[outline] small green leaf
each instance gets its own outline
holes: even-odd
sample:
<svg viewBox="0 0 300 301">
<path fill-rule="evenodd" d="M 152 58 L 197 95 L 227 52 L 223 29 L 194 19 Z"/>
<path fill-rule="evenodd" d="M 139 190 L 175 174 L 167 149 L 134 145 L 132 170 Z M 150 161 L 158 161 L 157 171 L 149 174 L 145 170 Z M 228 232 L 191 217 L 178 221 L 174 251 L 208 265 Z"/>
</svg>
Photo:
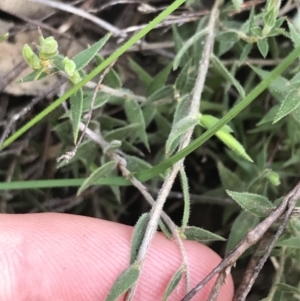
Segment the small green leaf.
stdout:
<svg viewBox="0 0 300 301">
<path fill-rule="evenodd" d="M 219 174 L 223 188 L 226 189 L 232 190 L 233 189 L 240 191 L 243 190 L 244 184 L 241 180 L 237 175 L 227 168 L 219 161 L 218 160 L 217 166 Z"/>
<path fill-rule="evenodd" d="M 258 217 L 253 215 L 246 211 L 242 211 L 236 219 L 233 224 L 230 232 L 226 246 L 226 253 L 227 253 L 233 249 L 245 236 L 248 232 L 248 231 L 252 229 L 259 223 L 259 219 Z"/>
<path fill-rule="evenodd" d="M 110 37 L 111 35 L 112 34 L 108 34 L 105 36 L 99 41 L 94 44 L 90 47 L 77 54 L 78 55 L 74 56 L 72 60 L 73 60 L 76 65 L 76 70 L 80 70 L 84 68 L 95 56 L 99 51 L 106 43 Z"/>
<path fill-rule="evenodd" d="M 298 32 L 293 24 L 294 23 L 292 23 L 288 21 L 288 25 L 290 33 L 290 37 L 293 43 L 295 48 L 299 47 L 300 45 L 300 36 L 299 32 Z"/>
<path fill-rule="evenodd" d="M 128 121 L 132 124 L 136 123 L 140 124 L 140 128 L 136 131 L 135 135 L 131 135 L 131 141 L 135 141 L 138 135 L 139 138 L 144 144 L 149 151 L 148 137 L 147 139 L 147 137 L 145 123 L 144 116 L 140 106 L 139 105 L 136 100 L 132 99 L 126 99 L 125 102 L 124 107 L 125 111 Z"/>
<path fill-rule="evenodd" d="M 211 59 L 218 73 L 222 76 L 234 86 L 237 90 L 242 98 L 246 97 L 245 96 L 245 92 L 243 88 L 240 84 L 234 77 L 227 69 L 224 65 L 216 56 L 212 56 Z"/>
<path fill-rule="evenodd" d="M 192 240 L 200 242 L 215 241 L 225 241 L 226 239 L 218 235 L 211 232 L 197 227 L 189 226 L 182 230 L 184 230 L 184 235 L 187 240 Z"/>
<path fill-rule="evenodd" d="M 290 84 L 288 80 L 281 76 L 279 76 L 272 80 L 272 81 L 268 88 L 272 94 L 278 101 L 282 102 L 282 101 L 286 95 L 290 92 Z M 251 66 L 250 66 L 255 73 L 259 75 L 263 80 L 267 78 L 270 74 L 270 72 L 261 69 L 257 67 Z"/>
<path fill-rule="evenodd" d="M 166 301 L 173 291 L 176 288 L 180 281 L 184 272 L 184 268 L 182 267 L 180 267 L 175 273 L 168 284 L 162 299 L 162 301 Z"/>
<path fill-rule="evenodd" d="M 176 53 L 180 53 L 178 52 L 183 48 L 185 43 L 183 42 L 182 38 L 179 33 L 177 28 L 174 24 L 172 27 L 173 35 L 173 39 L 175 43 L 175 49 Z M 188 54 L 185 49 L 182 54 L 180 59 L 178 60 L 177 65 L 177 66 L 181 66 L 180 61 L 185 62 L 187 62 L 190 58 Z M 175 69 L 178 67 L 174 68 Z"/>
<path fill-rule="evenodd" d="M 139 123 L 135 123 L 122 127 L 118 128 L 104 134 L 104 138 L 107 140 L 122 140 L 122 141 L 129 136 L 133 135 L 134 134 L 140 129 L 141 125 Z"/>
<path fill-rule="evenodd" d="M 183 91 L 188 79 L 188 74 L 190 69 L 191 61 L 190 59 L 190 61 L 186 63 L 184 67 L 182 69 L 176 80 L 175 85 L 176 91 L 177 89 L 179 93 L 182 94 L 182 90 Z"/>
<path fill-rule="evenodd" d="M 172 233 L 168 226 L 165 223 L 161 218 L 159 221 L 159 227 L 163 233 L 166 237 L 167 238 L 170 240 L 172 240 L 173 236 L 172 238 Z"/>
<path fill-rule="evenodd" d="M 129 64 L 132 69 L 133 69 L 138 76 L 141 81 L 143 82 L 146 87 L 148 87 L 153 80 L 153 77 L 138 64 L 130 58 L 129 59 Z"/>
<path fill-rule="evenodd" d="M 184 229 L 187 227 L 190 215 L 190 203 L 191 203 L 189 191 L 188 179 L 184 169 L 185 168 L 181 167 L 180 172 L 181 187 L 182 187 L 184 202 L 184 208 L 182 221 L 181 228 Z"/>
<path fill-rule="evenodd" d="M 85 180 L 80 187 L 77 193 L 78 196 L 80 194 L 89 187 L 93 185 L 100 179 L 108 175 L 114 170 L 116 169 L 117 165 L 115 162 L 111 161 L 104 164 L 98 168 L 86 179 Z"/>
<path fill-rule="evenodd" d="M 76 70 L 76 66 L 73 60 L 68 59 L 70 58 L 65 57 L 62 61 L 63 67 L 64 65 L 64 70 L 69 77 L 73 76 Z"/>
<path fill-rule="evenodd" d="M 267 123 L 271 123 L 274 119 L 278 111 L 280 106 L 278 105 L 274 105 L 264 116 L 256 125 L 256 126 L 260 126 L 265 124 Z"/>
<path fill-rule="evenodd" d="M 137 157 L 128 155 L 124 155 L 125 158 L 127 163 L 126 167 L 127 167 L 130 172 L 137 172 L 148 169 L 152 168 L 152 165 L 145 161 Z"/>
<path fill-rule="evenodd" d="M 80 89 L 70 96 L 70 108 L 72 119 L 73 132 L 74 140 L 74 144 L 76 144 L 78 136 L 79 129 L 79 125 L 81 120 L 82 110 L 83 97 L 83 93 L 82 89 Z"/>
<path fill-rule="evenodd" d="M 134 228 L 131 244 L 131 253 L 130 264 L 133 264 L 137 258 L 138 253 L 144 237 L 149 220 L 149 213 L 145 213 L 141 215 L 136 224 Z"/>
<path fill-rule="evenodd" d="M 177 138 L 181 136 L 187 131 L 198 124 L 199 123 L 199 119 L 195 117 L 194 118 L 190 116 L 185 116 L 187 117 L 183 118 L 173 125 L 169 136 L 167 141 L 166 142 L 166 153 L 171 153 L 175 150 L 173 149 L 179 144 L 173 145 L 173 144 Z"/>
<path fill-rule="evenodd" d="M 290 248 L 298 248 L 296 249 L 300 248 L 300 236 L 296 236 L 294 237 L 293 237 L 280 241 L 276 243 L 276 246 L 282 246 Z"/>
<path fill-rule="evenodd" d="M 247 59 L 250 52 L 252 50 L 253 44 L 247 43 L 249 44 L 246 44 L 243 48 L 239 61 L 239 65 L 242 65 L 245 60 Z"/>
<path fill-rule="evenodd" d="M 265 39 L 260 39 L 257 41 L 257 45 L 260 52 L 263 57 L 266 58 L 267 55 L 269 50 L 269 46 L 267 38 L 263 38 Z"/>
<path fill-rule="evenodd" d="M 143 103 L 144 107 L 146 105 L 151 105 L 153 102 L 161 100 L 166 99 L 173 97 L 174 90 L 173 86 L 169 85 L 165 86 L 164 86 L 156 91 L 151 95 L 147 98 L 147 100 Z"/>
<path fill-rule="evenodd" d="M 113 140 L 103 149 L 103 153 L 106 154 L 112 152 L 110 151 L 114 151 L 120 148 L 122 144 L 122 142 L 118 140 Z"/>
<path fill-rule="evenodd" d="M 22 51 L 22 55 L 25 60 L 30 67 L 34 70 L 39 71 L 43 68 L 40 61 L 40 58 L 36 55 L 28 44 L 25 44 L 23 47 Z"/>
<path fill-rule="evenodd" d="M 227 194 L 243 208 L 251 213 L 260 217 L 264 217 L 268 215 L 274 208 L 273 204 L 265 197 L 261 195 L 244 192 L 238 192 L 226 190 Z"/>
<path fill-rule="evenodd" d="M 105 301 L 114 301 L 116 300 L 130 288 L 138 279 L 140 274 L 140 270 L 139 268 L 140 264 L 136 263 L 134 263 L 122 272 L 118 277 L 109 292 L 107 297 L 106 297 Z"/>
<path fill-rule="evenodd" d="M 42 70 L 36 70 L 38 71 L 34 71 L 28 75 L 24 77 L 18 81 L 17 82 L 17 83 L 21 83 L 30 82 L 37 80 L 40 80 L 44 78 L 49 75 L 47 73 L 40 71 Z"/>
<path fill-rule="evenodd" d="M 118 89 L 122 87 L 122 83 L 120 78 L 116 71 L 112 68 L 111 68 L 107 74 L 105 76 L 103 82 L 105 84 L 112 88 L 117 89 Z M 99 65 L 103 62 L 104 62 L 104 58 L 103 58 L 98 54 L 96 54 L 95 58 L 97 62 L 98 66 Z"/>
<path fill-rule="evenodd" d="M 172 68 L 172 64 L 169 64 L 160 72 L 154 77 L 147 90 L 147 95 L 149 96 L 151 95 L 158 90 L 162 88 L 165 84 Z"/>
<path fill-rule="evenodd" d="M 204 29 L 199 31 L 186 41 L 183 43 L 178 52 L 174 60 L 173 65 L 173 70 L 175 70 L 180 66 L 181 62 L 184 62 L 184 67 L 186 63 L 186 61 L 182 58 L 188 59 L 187 53 L 186 53 L 188 49 L 207 33 L 207 28 Z"/>
<path fill-rule="evenodd" d="M 58 54 L 58 44 L 54 37 L 50 36 L 46 38 L 40 37 L 39 56 L 42 60 L 47 60 L 53 57 Z"/>
<path fill-rule="evenodd" d="M 280 120 L 287 115 L 291 113 L 299 107 L 300 103 L 299 98 L 300 94 L 300 90 L 298 89 L 293 89 L 287 94 L 285 98 L 282 102 L 277 114 L 273 122 L 274 123 L 278 122 Z"/>
</svg>

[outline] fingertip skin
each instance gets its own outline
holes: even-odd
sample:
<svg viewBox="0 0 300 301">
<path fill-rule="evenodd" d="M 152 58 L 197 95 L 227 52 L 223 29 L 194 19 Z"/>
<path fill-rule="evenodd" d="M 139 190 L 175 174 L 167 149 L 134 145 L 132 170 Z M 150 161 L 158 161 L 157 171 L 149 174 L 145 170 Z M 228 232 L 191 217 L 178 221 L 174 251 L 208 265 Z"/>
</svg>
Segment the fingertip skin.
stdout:
<svg viewBox="0 0 300 301">
<path fill-rule="evenodd" d="M 48 301 L 52 300 L 71 301 L 104 301 L 112 285 L 121 272 L 128 267 L 130 258 L 130 245 L 133 228 L 115 223 L 88 217 L 54 213 L 39 213 L 18 215 L 0 214 L 0 301 Z M 161 300 L 165 289 L 168 283 L 181 264 L 180 253 L 176 244 L 158 233 L 150 247 L 142 272 L 134 300 L 140 301 Z M 184 241 L 185 250 L 188 255 L 191 277 L 191 287 L 193 287 L 215 267 L 220 261 L 220 257 L 206 246 L 195 242 Z M 225 284 L 222 289 L 219 301 L 231 301 L 233 294 L 233 284 L 231 276 L 228 276 Z M 173 301 L 180 301 L 184 295 L 184 283 L 182 279 L 168 300 Z M 208 296 L 214 281 L 212 279 L 192 300 L 205 301 Z"/>
</svg>

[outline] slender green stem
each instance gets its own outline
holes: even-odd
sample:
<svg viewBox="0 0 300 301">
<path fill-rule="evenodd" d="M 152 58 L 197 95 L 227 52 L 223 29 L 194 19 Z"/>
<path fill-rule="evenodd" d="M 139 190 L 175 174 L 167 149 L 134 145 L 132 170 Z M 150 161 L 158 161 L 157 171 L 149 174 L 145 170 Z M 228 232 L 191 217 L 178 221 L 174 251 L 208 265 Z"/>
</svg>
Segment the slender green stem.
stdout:
<svg viewBox="0 0 300 301">
<path fill-rule="evenodd" d="M 175 10 L 187 0 L 176 0 L 163 11 L 145 27 L 133 36 L 102 63 L 86 76 L 77 84 L 75 85 L 62 96 L 55 101 L 39 114 L 32 119 L 16 132 L 3 142 L 3 144 L 0 150 L 4 149 L 28 130 L 37 123 L 50 113 L 56 108 L 60 105 L 78 90 L 81 88 L 117 59 L 130 48 L 161 22 Z"/>
</svg>

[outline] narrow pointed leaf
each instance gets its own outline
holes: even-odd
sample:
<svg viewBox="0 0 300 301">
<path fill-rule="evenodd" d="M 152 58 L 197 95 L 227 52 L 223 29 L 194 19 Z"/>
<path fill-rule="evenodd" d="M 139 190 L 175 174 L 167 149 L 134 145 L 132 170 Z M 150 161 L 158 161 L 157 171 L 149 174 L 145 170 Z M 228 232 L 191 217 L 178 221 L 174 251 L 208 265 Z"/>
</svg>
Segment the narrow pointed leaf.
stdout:
<svg viewBox="0 0 300 301">
<path fill-rule="evenodd" d="M 172 64 L 169 64 L 160 72 L 156 75 L 150 84 L 147 90 L 147 95 L 151 95 L 158 90 L 162 88 L 165 84 L 172 68 Z"/>
<path fill-rule="evenodd" d="M 211 232 L 197 227 L 189 226 L 184 229 L 184 235 L 187 240 L 192 240 L 200 242 L 213 241 L 225 241 L 226 239 L 218 235 Z"/>
<path fill-rule="evenodd" d="M 237 90 L 242 98 L 246 97 L 245 96 L 245 92 L 243 88 L 240 84 L 228 70 L 224 65 L 216 56 L 212 56 L 212 58 L 211 59 L 218 73 L 222 76 L 234 86 Z"/>
<path fill-rule="evenodd" d="M 181 95 L 183 91 L 188 79 L 188 75 L 191 63 L 191 60 L 185 64 L 176 80 L 175 85 L 176 88 Z"/>
<path fill-rule="evenodd" d="M 100 179 L 111 174 L 112 171 L 116 169 L 117 166 L 115 162 L 111 161 L 104 164 L 98 168 L 83 182 L 78 191 L 77 194 L 78 195 L 80 194 L 89 187 L 93 185 Z"/>
<path fill-rule="evenodd" d="M 125 112 L 127 116 L 128 121 L 132 124 L 136 123 L 140 124 L 140 126 L 136 133 L 137 134 L 132 137 L 132 141 L 134 141 L 137 135 L 139 138 L 144 144 L 149 151 L 148 137 L 147 139 L 147 137 L 145 123 L 144 116 L 140 106 L 139 105 L 136 100 L 132 99 L 127 99 L 125 102 L 124 106 Z"/>
<path fill-rule="evenodd" d="M 116 71 L 112 68 L 111 68 L 107 74 L 105 76 L 103 82 L 105 84 L 112 88 L 117 89 L 121 88 L 122 84 L 121 80 L 119 76 Z M 96 54 L 95 58 L 97 62 L 98 66 L 99 65 L 105 61 L 104 57 L 103 59 L 99 54 Z"/>
<path fill-rule="evenodd" d="M 115 129 L 107 133 L 105 133 L 104 137 L 108 140 L 123 140 L 129 136 L 131 136 L 137 132 L 141 126 L 139 123 L 135 123 L 119 128 Z"/>
<path fill-rule="evenodd" d="M 227 194 L 243 208 L 251 213 L 260 217 L 264 217 L 268 215 L 274 208 L 273 204 L 265 197 L 261 195 L 244 192 L 238 192 L 226 190 Z"/>
<path fill-rule="evenodd" d="M 290 37 L 293 43 L 295 48 L 299 47 L 300 45 L 300 36 L 299 32 L 298 32 L 293 24 L 294 23 L 287 21 L 290 33 Z"/>
<path fill-rule="evenodd" d="M 90 47 L 77 54 L 78 55 L 74 56 L 72 60 L 73 60 L 76 65 L 76 70 L 80 70 L 86 66 L 95 56 L 99 51 L 106 43 L 110 37 L 111 35 L 112 34 L 108 34 L 105 36 L 99 41 L 94 44 Z"/>
<path fill-rule="evenodd" d="M 122 295 L 138 280 L 140 272 L 138 263 L 135 263 L 129 267 L 122 272 L 117 279 L 110 290 L 108 295 L 105 300 L 106 301 L 114 301 L 116 300 Z"/>
<path fill-rule="evenodd" d="M 145 105 L 143 106 L 151 104 L 150 105 L 154 102 L 159 100 L 168 99 L 172 97 L 173 97 L 174 90 L 172 86 L 171 85 L 167 85 L 156 91 L 151 95 L 147 98 L 147 100 L 142 104 Z"/>
<path fill-rule="evenodd" d="M 257 43 L 258 48 L 261 54 L 265 59 L 267 55 L 269 50 L 269 46 L 267 38 L 263 38 L 265 39 L 259 39 Z"/>
<path fill-rule="evenodd" d="M 173 276 L 168 284 L 165 292 L 163 296 L 162 301 L 166 301 L 173 291 L 176 288 L 180 281 L 184 272 L 184 268 L 182 267 L 180 267 Z"/>
<path fill-rule="evenodd" d="M 179 33 L 177 28 L 174 24 L 174 26 L 172 26 L 173 34 L 173 39 L 175 43 L 175 49 L 176 53 L 180 53 L 178 52 L 183 48 L 185 43 L 184 43 L 182 38 Z M 189 58 L 188 52 L 187 54 L 185 49 L 182 54 L 180 59 L 178 60 L 178 64 L 176 68 L 174 66 L 174 71 L 178 66 L 182 66 L 183 63 L 180 62 L 182 58 L 182 62 L 186 62 L 188 61 L 190 57 Z"/>
<path fill-rule="evenodd" d="M 218 160 L 217 166 L 219 174 L 223 188 L 225 189 L 234 190 L 232 189 L 239 190 L 237 191 L 243 190 L 244 183 L 241 180 L 237 175 L 227 168 L 219 161 Z"/>
<path fill-rule="evenodd" d="M 147 162 L 137 157 L 128 155 L 124 155 L 125 158 L 127 163 L 126 167 L 127 167 L 130 172 L 137 172 L 148 169 L 152 168 L 152 165 L 151 165 Z"/>
<path fill-rule="evenodd" d="M 294 89 L 290 91 L 282 102 L 277 114 L 273 122 L 274 123 L 275 123 L 282 119 L 282 118 L 296 110 L 300 105 L 299 97 L 300 95 L 300 90 L 298 89 Z"/>
<path fill-rule="evenodd" d="M 172 233 L 168 226 L 166 224 L 161 218 L 159 221 L 159 227 L 160 229 L 166 237 L 167 238 L 170 240 L 172 240 L 173 236 L 172 238 Z"/>
<path fill-rule="evenodd" d="M 242 51 L 239 61 L 239 65 L 242 65 L 245 60 L 247 59 L 250 52 L 252 50 L 253 44 L 247 43 L 249 44 L 246 44 Z"/>
<path fill-rule="evenodd" d="M 272 80 L 268 88 L 272 94 L 278 101 L 282 102 L 285 97 L 290 91 L 290 84 L 288 80 L 281 76 L 277 76 L 273 81 Z M 261 69 L 257 67 L 251 66 L 250 66 L 255 73 L 259 75 L 259 77 L 263 79 L 264 81 L 270 74 L 270 72 Z"/>
<path fill-rule="evenodd" d="M 199 119 L 195 117 L 195 118 L 188 116 L 186 116 L 186 117 L 177 122 L 174 126 L 173 126 L 167 141 L 166 144 L 166 153 L 171 153 L 173 150 L 174 152 L 174 146 L 172 145 L 175 140 L 187 131 L 199 123 Z"/>
<path fill-rule="evenodd" d="M 129 64 L 132 69 L 133 69 L 138 76 L 141 81 L 143 82 L 146 87 L 148 87 L 153 80 L 153 77 L 138 64 L 136 62 L 129 58 Z"/>
<path fill-rule="evenodd" d="M 34 71 L 28 75 L 22 78 L 18 81 L 15 83 L 22 83 L 35 81 L 40 80 L 46 77 L 47 75 L 48 77 L 48 74 L 44 72 L 41 72 L 39 69 L 38 71 Z"/>
<path fill-rule="evenodd" d="M 74 144 L 76 144 L 78 136 L 79 126 L 79 124 L 81 120 L 82 111 L 83 103 L 83 93 L 82 89 L 80 89 L 70 96 L 70 108 L 72 119 L 73 134 L 74 140 Z"/>
<path fill-rule="evenodd" d="M 131 243 L 131 251 L 130 264 L 133 264 L 137 258 L 138 253 L 144 237 L 149 220 L 149 213 L 145 213 L 141 215 L 136 224 L 134 228 L 133 235 Z"/>
<path fill-rule="evenodd" d="M 254 228 L 259 222 L 259 217 L 256 216 L 246 211 L 242 211 L 236 219 L 233 224 L 230 232 L 226 246 L 226 253 L 227 253 L 233 249 L 245 236 L 248 232 L 250 230 Z"/>
</svg>

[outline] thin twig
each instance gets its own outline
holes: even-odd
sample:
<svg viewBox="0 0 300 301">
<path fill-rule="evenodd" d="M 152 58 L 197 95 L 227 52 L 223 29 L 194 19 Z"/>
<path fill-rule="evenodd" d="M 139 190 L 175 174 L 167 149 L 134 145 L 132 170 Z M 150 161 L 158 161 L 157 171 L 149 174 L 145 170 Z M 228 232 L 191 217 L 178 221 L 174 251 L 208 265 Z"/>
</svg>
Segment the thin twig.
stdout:
<svg viewBox="0 0 300 301">
<path fill-rule="evenodd" d="M 200 106 L 200 101 L 208 68 L 214 41 L 214 33 L 219 14 L 219 7 L 224 0 L 217 0 L 212 10 L 208 24 L 208 33 L 199 67 L 198 74 L 192 95 L 189 111 L 190 116 L 194 116 L 198 114 Z M 152 240 L 155 234 L 160 216 L 165 202 L 171 189 L 175 179 L 183 163 L 183 160 L 179 160 L 172 168 L 170 173 L 168 174 L 159 194 L 156 202 L 150 212 L 150 219 L 137 257 L 137 261 L 141 262 L 140 269 L 142 269 L 144 261 Z M 181 149 L 185 148 L 189 143 L 193 132 L 193 127 L 185 134 L 181 141 L 180 148 Z M 137 284 L 135 284 L 129 291 L 126 300 L 128 301 L 133 299 Z"/>
<path fill-rule="evenodd" d="M 248 263 L 241 282 L 238 288 L 236 289 L 235 294 L 233 301 L 237 301 L 243 293 L 247 287 L 254 273 L 256 267 L 259 261 L 261 256 L 257 255 L 265 249 L 270 240 L 271 232 L 272 231 L 267 231 L 264 235 L 262 239 L 261 239 L 255 252 Z"/>
<path fill-rule="evenodd" d="M 114 62 L 108 66 L 100 76 L 96 87 L 95 88 L 92 98 L 89 111 L 88 114 L 88 118 L 86 123 L 85 128 L 82 132 L 82 133 L 75 147 L 77 150 L 82 141 L 84 137 L 85 133 L 85 131 L 88 127 L 91 120 L 92 115 L 94 107 L 95 100 L 102 82 L 103 82 L 104 79 L 106 75 L 107 75 L 114 65 L 116 61 Z"/>
<path fill-rule="evenodd" d="M 210 12 L 208 11 L 201 11 L 201 12 L 194 13 L 196 12 L 191 13 L 187 13 L 180 16 L 176 16 L 170 17 L 167 18 L 156 26 L 155 29 L 165 27 L 176 24 L 182 24 L 199 20 L 202 16 L 206 15 Z M 129 33 L 135 32 L 142 29 L 148 25 L 146 24 L 141 24 L 143 25 L 131 26 L 126 28 L 122 30 L 120 35 L 123 36 Z M 33 0 L 36 1 L 38 0 Z"/>
<path fill-rule="evenodd" d="M 96 24 L 100 27 L 101 27 L 107 31 L 112 33 L 117 36 L 122 36 L 121 30 L 111 24 L 99 18 L 94 16 L 83 10 L 77 8 L 70 5 L 59 2 L 48 0 L 29 0 L 29 1 L 42 4 L 64 11 L 77 15 Z"/>
<path fill-rule="evenodd" d="M 228 268 L 230 269 L 226 270 L 219 274 L 218 278 L 217 279 L 214 284 L 214 285 L 208 298 L 207 301 L 215 301 L 218 297 L 220 291 L 222 287 L 225 282 L 226 277 L 230 274 L 230 270 L 232 269 Z"/>
<path fill-rule="evenodd" d="M 181 300 L 184 301 L 188 301 L 192 299 L 214 276 L 230 266 L 234 266 L 236 262 L 243 253 L 250 247 L 258 242 L 262 238 L 265 233 L 278 219 L 288 208 L 288 210 L 279 230 L 282 232 L 285 226 L 286 218 L 290 216 L 290 213 L 292 213 L 295 206 L 295 202 L 300 198 L 300 182 L 298 182 L 296 186 L 289 192 L 278 207 L 272 211 L 268 217 L 266 218 L 254 228 L 248 232 L 246 236 L 242 240 L 228 255 L 227 257 L 223 259 L 219 265 L 215 268 L 200 282 Z"/>
<path fill-rule="evenodd" d="M 267 247 L 262 257 L 259 261 L 257 267 L 256 267 L 247 287 L 241 296 L 237 301 L 244 301 L 246 298 L 256 279 L 264 265 L 275 245 L 280 236 L 284 230 L 292 214 L 296 204 L 297 199 L 299 198 L 294 198 L 293 200 L 292 198 L 288 205 L 288 209 L 285 214 L 283 219 L 278 229 L 271 242 Z"/>
<path fill-rule="evenodd" d="M 286 248 L 284 247 L 282 247 L 279 261 L 278 266 L 274 266 L 276 270 L 276 273 L 274 278 L 273 283 L 268 295 L 265 299 L 265 301 L 272 301 L 276 291 L 277 291 L 277 283 L 279 283 L 283 274 L 284 270 L 285 263 L 286 257 L 286 251 L 285 253 Z M 272 257 L 271 258 L 272 260 Z"/>
<path fill-rule="evenodd" d="M 115 151 L 113 151 L 108 154 L 113 161 L 116 162 L 123 176 L 129 179 L 133 185 L 137 188 L 144 197 L 149 204 L 153 207 L 155 205 L 155 201 L 151 195 L 148 191 L 147 187 L 135 178 L 131 172 L 127 169 L 126 164 L 126 160 L 122 157 Z M 161 216 L 164 221 L 171 231 L 175 240 L 179 247 L 185 269 L 185 275 L 186 289 L 190 288 L 189 279 L 190 279 L 189 274 L 188 260 L 185 251 L 183 244 L 176 226 L 169 216 L 164 212 L 162 212 Z M 97 143 L 98 143 L 101 148 L 104 149 L 107 147 L 108 143 L 100 134 L 97 134 L 88 128 L 85 128 L 85 125 L 81 122 L 79 126 L 79 130 L 85 131 L 86 135 L 88 136 Z"/>
</svg>

